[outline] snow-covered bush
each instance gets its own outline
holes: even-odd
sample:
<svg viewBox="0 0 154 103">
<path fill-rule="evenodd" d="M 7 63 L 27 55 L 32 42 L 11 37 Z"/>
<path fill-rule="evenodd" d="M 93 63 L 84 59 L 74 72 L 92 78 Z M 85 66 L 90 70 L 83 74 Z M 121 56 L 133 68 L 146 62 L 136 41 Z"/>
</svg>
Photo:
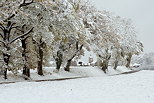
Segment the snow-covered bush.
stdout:
<svg viewBox="0 0 154 103">
<path fill-rule="evenodd" d="M 140 63 L 141 64 L 140 69 L 149 70 L 154 70 L 154 53 L 153 52 L 149 53 L 143 54 L 145 55 L 141 58 Z"/>
</svg>

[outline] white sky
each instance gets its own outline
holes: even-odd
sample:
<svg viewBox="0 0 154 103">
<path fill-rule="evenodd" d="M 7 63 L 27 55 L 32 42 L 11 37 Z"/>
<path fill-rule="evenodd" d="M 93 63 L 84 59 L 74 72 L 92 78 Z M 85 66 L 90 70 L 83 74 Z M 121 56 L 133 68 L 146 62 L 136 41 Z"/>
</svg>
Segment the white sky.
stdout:
<svg viewBox="0 0 154 103">
<path fill-rule="evenodd" d="M 154 52 L 154 19 L 154 0 L 89 0 L 100 10 L 104 10 L 104 9 L 114 13 L 124 18 L 130 18 L 132 19 L 138 33 L 138 38 L 143 42 L 144 46 L 144 52 Z"/>
</svg>

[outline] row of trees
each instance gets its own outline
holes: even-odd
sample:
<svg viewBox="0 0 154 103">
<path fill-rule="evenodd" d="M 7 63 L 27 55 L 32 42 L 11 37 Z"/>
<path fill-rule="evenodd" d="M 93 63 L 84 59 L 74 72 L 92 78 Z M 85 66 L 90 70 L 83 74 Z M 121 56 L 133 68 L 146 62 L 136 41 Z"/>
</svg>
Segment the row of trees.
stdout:
<svg viewBox="0 0 154 103">
<path fill-rule="evenodd" d="M 143 44 L 136 39 L 136 32 L 130 20 L 120 18 L 119 16 L 113 16 L 110 12 L 106 11 L 99 11 L 89 3 L 83 0 L 4 0 L 0 2 L 0 69 L 4 74 L 4 78 L 7 79 L 7 71 L 9 70 L 15 73 L 22 68 L 24 78 L 27 79 L 30 77 L 30 69 L 37 68 L 38 74 L 43 76 L 42 66 L 49 62 L 53 57 L 56 64 L 56 69 L 59 70 L 62 64 L 66 65 L 64 69 L 69 72 L 70 70 L 71 61 L 77 57 L 83 55 L 83 47 L 93 51 L 97 54 L 98 60 L 98 66 L 100 66 L 105 73 L 109 62 L 112 58 L 115 70 L 118 65 L 119 61 L 123 61 L 123 57 L 127 61 L 126 66 L 129 67 L 132 55 L 141 53 L 143 48 Z"/>
</svg>

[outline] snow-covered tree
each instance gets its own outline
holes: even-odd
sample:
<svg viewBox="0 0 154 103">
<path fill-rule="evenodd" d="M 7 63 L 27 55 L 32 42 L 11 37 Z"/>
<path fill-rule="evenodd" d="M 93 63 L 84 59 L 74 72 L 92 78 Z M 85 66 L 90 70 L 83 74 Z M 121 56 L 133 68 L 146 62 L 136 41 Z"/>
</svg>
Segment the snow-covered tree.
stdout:
<svg viewBox="0 0 154 103">
<path fill-rule="evenodd" d="M 4 78 L 7 79 L 7 71 L 9 67 L 9 65 L 11 54 L 12 49 L 11 45 L 17 40 L 21 38 L 22 38 L 27 35 L 31 32 L 32 32 L 33 28 L 32 28 L 28 30 L 22 34 L 20 35 L 16 35 L 16 29 L 18 28 L 18 24 L 15 24 L 17 23 L 13 21 L 10 19 L 14 18 L 18 11 L 19 11 L 20 7 L 26 6 L 31 4 L 32 2 L 33 4 L 33 0 L 30 2 L 25 2 L 25 0 L 24 1 L 20 3 L 20 1 L 18 1 L 12 0 L 8 1 L 5 0 L 1 2 L 2 5 L 0 9 L 1 9 L 0 24 L 1 34 L 0 32 L 1 38 L 1 44 L 2 42 L 1 51 L 2 51 L 4 64 L 3 63 L 4 74 Z"/>
<path fill-rule="evenodd" d="M 30 77 L 30 69 L 37 67 L 38 74 L 43 76 L 43 71 L 42 66 L 48 62 L 52 57 L 55 59 L 56 69 L 59 70 L 62 64 L 65 66 L 63 70 L 70 71 L 71 60 L 78 58 L 82 54 L 83 50 L 82 48 L 86 48 L 88 50 L 92 50 L 96 55 L 98 59 L 98 66 L 106 73 L 107 68 L 109 63 L 112 57 L 115 70 L 116 69 L 120 61 L 126 60 L 126 66 L 129 67 L 131 60 L 132 55 L 136 54 L 140 54 L 143 50 L 143 46 L 141 42 L 136 38 L 136 33 L 135 29 L 132 24 L 131 20 L 127 19 L 123 19 L 118 16 L 114 16 L 109 12 L 104 10 L 100 11 L 98 10 L 88 2 L 84 0 L 4 0 L 0 2 L 0 55 L 1 65 L 0 65 L 3 69 L 6 79 L 7 77 L 7 70 L 16 71 L 19 69 L 23 68 L 23 74 L 26 80 Z"/>
<path fill-rule="evenodd" d="M 59 1 L 55 1 L 53 7 L 54 8 L 53 13 L 54 11 L 52 18 L 49 28 L 50 32 L 51 31 L 53 35 L 52 49 L 52 53 L 56 63 L 56 69 L 59 70 L 62 64 L 67 65 L 65 69 L 65 70 L 69 71 L 69 66 L 73 58 L 79 53 L 81 49 L 78 48 L 82 48 L 82 44 L 80 44 L 82 39 L 81 40 L 83 28 L 82 24 L 79 19 L 76 15 L 75 11 L 71 4 L 67 0 L 65 1 L 61 0 Z"/>
<path fill-rule="evenodd" d="M 113 16 L 113 21 L 114 21 L 112 25 L 114 25 L 117 35 L 119 35 L 120 39 L 119 40 L 119 44 L 120 44 L 118 48 L 116 46 L 115 48 L 115 52 L 118 52 L 113 54 L 117 55 L 115 57 L 117 57 L 117 59 L 121 58 L 119 57 L 122 56 L 125 58 L 126 58 L 126 67 L 129 67 L 130 65 L 132 55 L 136 54 L 134 55 L 136 55 L 140 54 L 143 50 L 143 46 L 141 42 L 139 42 L 136 35 L 138 33 L 135 31 L 135 27 L 133 25 L 131 20 L 129 19 L 123 19 L 118 16 L 114 17 Z M 115 67 L 118 63 L 118 60 L 116 60 L 116 58 L 115 59 Z"/>
<path fill-rule="evenodd" d="M 82 11 L 80 15 L 82 17 L 84 25 L 85 26 L 88 39 L 87 40 L 91 49 L 95 52 L 98 58 L 99 64 L 99 65 L 105 73 L 108 66 L 108 63 L 111 56 L 110 52 L 110 48 L 118 42 L 117 38 L 118 38 L 116 34 L 115 35 L 112 29 L 112 27 L 110 23 L 111 22 L 113 22 L 110 19 L 110 13 L 106 11 L 100 12 L 102 11 L 99 11 L 94 7 L 86 3 L 83 3 L 81 7 L 82 7 L 81 9 Z"/>
<path fill-rule="evenodd" d="M 52 34 L 49 30 L 49 27 L 51 23 L 50 21 L 51 21 L 53 15 L 52 6 L 53 6 L 49 0 L 44 0 L 42 1 L 37 1 L 33 3 L 32 4 L 25 7 L 25 6 L 20 8 L 20 12 L 16 16 L 15 21 L 18 21 L 19 24 L 24 24 L 28 25 L 28 26 L 33 28 L 34 33 L 30 36 L 32 37 L 33 43 L 35 46 L 35 50 L 37 57 L 37 67 L 38 73 L 39 75 L 43 75 L 42 65 L 44 60 L 48 60 L 44 57 L 46 57 L 50 58 L 51 57 L 50 53 L 51 49 L 52 38 Z M 34 64 L 36 64 L 35 61 Z M 47 55 L 49 56 L 44 56 Z"/>
</svg>

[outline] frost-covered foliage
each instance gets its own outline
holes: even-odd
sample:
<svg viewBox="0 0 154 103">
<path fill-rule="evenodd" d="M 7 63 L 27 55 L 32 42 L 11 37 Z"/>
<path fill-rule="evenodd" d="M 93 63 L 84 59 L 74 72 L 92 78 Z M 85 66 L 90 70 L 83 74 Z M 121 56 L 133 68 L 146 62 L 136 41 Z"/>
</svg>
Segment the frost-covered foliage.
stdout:
<svg viewBox="0 0 154 103">
<path fill-rule="evenodd" d="M 61 65 L 64 64 L 66 64 L 68 60 L 69 60 L 75 56 L 80 52 L 77 50 L 76 49 L 76 44 L 83 43 L 85 42 L 83 41 L 82 41 L 84 36 L 82 36 L 83 28 L 84 30 L 82 23 L 79 18 L 79 17 L 76 16 L 76 13 L 74 9 L 70 3 L 65 1 L 66 2 L 58 5 L 57 6 L 54 15 L 54 19 L 53 19 L 51 24 L 50 27 L 50 31 L 54 34 L 53 47 L 52 53 L 56 62 L 57 68 L 59 70 Z M 81 45 L 83 44 L 79 44 Z"/>
<path fill-rule="evenodd" d="M 43 61 L 44 62 L 48 62 L 49 58 L 51 58 L 51 52 L 50 54 L 51 49 L 51 45 L 53 36 L 52 32 L 49 31 L 49 27 L 51 23 L 50 21 L 52 20 L 53 12 L 51 8 L 52 6 L 51 4 L 47 4 L 50 2 L 45 1 L 47 2 L 38 2 L 32 3 L 32 4 L 22 8 L 21 13 L 17 15 L 16 19 L 22 20 L 23 23 L 32 27 L 34 27 L 32 37 L 33 42 L 35 46 L 34 53 L 35 51 L 37 55 L 37 59 L 38 65 L 37 64 L 38 73 L 39 75 L 43 75 L 42 68 Z M 20 21 L 19 22 L 22 24 Z M 24 15 L 25 14 L 27 15 Z"/>
<path fill-rule="evenodd" d="M 98 10 L 88 2 L 84 0 L 2 0 L 0 3 L 0 62 L 1 62 L 0 66 L 4 69 L 6 75 L 8 69 L 14 72 L 20 69 L 23 69 L 23 75 L 30 77 L 30 69 L 37 68 L 39 75 L 43 75 L 42 66 L 48 63 L 53 57 L 56 64 L 56 69 L 59 70 L 62 64 L 66 66 L 64 70 L 69 71 L 69 67 L 72 60 L 81 55 L 83 51 L 82 47 L 86 48 L 93 51 L 97 55 L 99 63 L 98 63 L 105 72 L 111 59 L 118 67 L 118 62 L 126 59 L 127 63 L 126 66 L 129 67 L 132 55 L 141 53 L 143 51 L 143 47 L 142 43 L 137 40 L 136 36 L 137 32 L 133 26 L 131 20 L 127 19 L 123 19 L 118 16 L 114 16 L 109 12 L 104 10 L 100 11 Z"/>
<path fill-rule="evenodd" d="M 143 53 L 143 47 L 142 43 L 138 40 L 136 36 L 137 32 L 135 30 L 134 26 L 132 25 L 132 21 L 129 19 L 125 19 L 121 18 L 118 16 L 113 16 L 113 20 L 112 24 L 115 30 L 116 34 L 120 37 L 118 41 L 119 43 L 119 45 L 118 46 L 114 46 L 113 49 L 112 53 L 113 55 L 112 54 L 114 60 L 116 64 L 115 65 L 120 65 L 126 64 L 126 67 L 129 67 L 130 65 L 132 55 L 139 55 L 142 51 Z M 121 63 L 119 64 L 118 63 L 118 61 L 121 61 Z"/>
<path fill-rule="evenodd" d="M 79 10 L 79 15 L 82 19 L 83 24 L 84 24 L 86 36 L 87 38 L 88 45 L 96 54 L 99 60 L 102 62 L 104 61 L 107 62 L 109 61 L 111 55 L 110 54 L 110 49 L 113 45 L 117 45 L 118 43 L 118 37 L 113 31 L 111 23 L 112 22 L 110 17 L 110 13 L 106 11 L 99 11 L 94 7 L 90 5 L 86 2 L 77 2 Z M 106 65 L 105 67 L 102 67 L 102 69 L 106 69 Z"/>
<path fill-rule="evenodd" d="M 111 54 L 112 56 L 112 61 L 117 64 L 114 65 L 116 65 L 115 68 L 119 65 L 118 63 L 119 61 L 128 67 L 129 67 L 132 55 L 137 54 L 137 55 L 141 53 L 143 50 L 143 46 L 141 42 L 139 42 L 136 36 L 137 33 L 134 28 L 130 19 L 122 19 L 121 17 L 112 15 L 110 12 L 103 10 L 105 11 L 99 11 L 93 6 L 87 2 L 83 1 L 84 0 L 80 0 L 78 1 L 72 1 L 73 6 L 81 19 L 85 28 L 86 40 L 87 41 L 89 46 L 96 54 L 98 58 L 98 63 L 104 71 L 107 69 L 108 63 L 110 62 Z"/>
<path fill-rule="evenodd" d="M 138 43 L 138 41 L 136 37 L 137 31 L 136 33 L 134 26 L 133 28 L 132 21 L 129 19 L 123 19 L 118 16 L 118 17 L 113 18 L 115 19 L 114 22 L 117 34 L 120 36 L 120 41 L 119 39 L 120 45 L 120 46 L 125 53 L 126 54 L 130 53 L 134 54 L 138 54 L 141 50 L 138 46 L 139 46 Z"/>
<path fill-rule="evenodd" d="M 29 2 L 25 2 L 25 0 L 23 2 L 16 0 L 18 1 L 13 0 L 7 1 L 9 0 L 5 0 L 1 2 L 1 10 L 0 10 L 2 13 L 0 14 L 2 14 L 0 18 L 0 27 L 1 45 L 1 49 L 3 61 L 2 62 L 2 67 L 0 68 L 4 69 L 1 71 L 4 71 L 4 78 L 7 79 L 7 71 L 10 70 L 15 70 L 11 68 L 16 68 L 20 67 L 17 65 L 13 65 L 12 67 L 12 63 L 13 64 L 18 61 L 16 59 L 14 63 L 13 63 L 14 59 L 11 60 L 13 61 L 10 61 L 12 57 L 16 56 L 14 54 L 15 52 L 20 54 L 18 50 L 18 47 L 20 46 L 15 46 L 19 43 L 14 43 L 18 40 L 25 37 L 26 36 L 31 32 L 32 32 L 33 28 L 30 29 L 25 31 L 20 35 L 17 35 L 19 24 L 18 26 L 17 22 L 12 20 L 20 10 L 21 7 L 28 5 L 34 2 L 33 1 L 33 0 Z M 20 64 L 24 64 L 22 63 L 17 63 Z M 14 67 L 14 66 L 18 66 L 19 67 Z M 20 57 L 16 57 L 17 59 Z M 14 45 L 14 49 L 13 47 Z"/>
</svg>

